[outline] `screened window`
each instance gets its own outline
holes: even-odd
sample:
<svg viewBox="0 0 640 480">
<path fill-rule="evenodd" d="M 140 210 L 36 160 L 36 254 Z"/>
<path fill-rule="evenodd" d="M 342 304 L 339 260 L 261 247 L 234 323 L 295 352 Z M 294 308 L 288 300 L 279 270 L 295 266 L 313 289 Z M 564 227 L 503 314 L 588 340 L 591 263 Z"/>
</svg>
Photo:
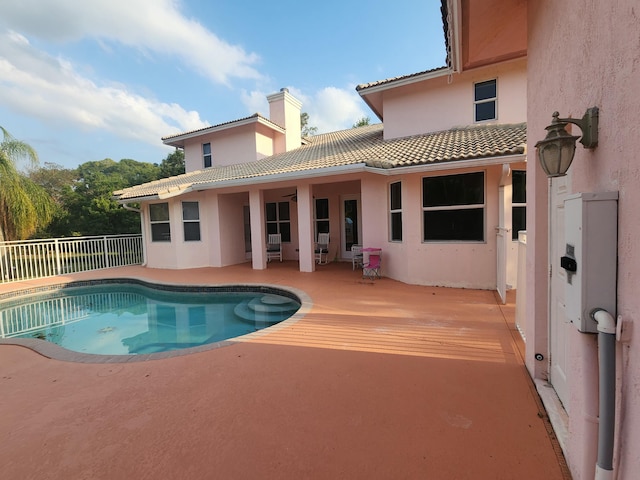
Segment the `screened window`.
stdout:
<svg viewBox="0 0 640 480">
<path fill-rule="evenodd" d="M 291 242 L 290 215 L 289 202 L 272 202 L 265 205 L 266 211 L 266 226 L 267 234 L 275 234 L 280 233 L 282 242 Z"/>
<path fill-rule="evenodd" d="M 497 103 L 497 84 L 496 79 L 474 84 L 474 99 L 475 121 L 478 122 L 497 119 L 497 111 L 496 107 Z"/>
<path fill-rule="evenodd" d="M 526 230 L 526 171 L 522 170 L 517 170 L 512 173 L 512 240 L 518 240 L 518 232 L 522 230 Z"/>
<path fill-rule="evenodd" d="M 484 241 L 485 196 L 484 189 L 484 172 L 477 172 L 465 174 L 430 177 L 423 178 L 423 241 Z"/>
<path fill-rule="evenodd" d="M 200 230 L 199 207 L 198 202 L 182 202 L 183 225 L 184 235 L 184 241 L 201 241 Z"/>
<path fill-rule="evenodd" d="M 329 199 L 315 199 L 315 222 L 316 238 L 319 233 L 329 233 Z"/>
<path fill-rule="evenodd" d="M 402 241 L 402 186 L 401 182 L 390 183 L 389 197 L 390 225 L 390 237 L 391 241 Z"/>
<path fill-rule="evenodd" d="M 202 145 L 203 157 L 203 162 L 204 168 L 208 168 L 212 166 L 212 160 L 211 145 L 210 143 L 206 143 Z"/>
<path fill-rule="evenodd" d="M 159 203 L 157 204 L 151 204 L 149 207 L 152 242 L 169 242 L 171 241 L 168 203 Z"/>
</svg>

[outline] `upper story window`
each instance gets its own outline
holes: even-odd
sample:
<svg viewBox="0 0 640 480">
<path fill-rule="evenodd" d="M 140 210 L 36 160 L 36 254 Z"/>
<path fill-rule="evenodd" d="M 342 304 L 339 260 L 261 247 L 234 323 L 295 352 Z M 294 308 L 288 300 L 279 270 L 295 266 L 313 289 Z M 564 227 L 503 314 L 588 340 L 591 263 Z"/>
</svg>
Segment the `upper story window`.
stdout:
<svg viewBox="0 0 640 480">
<path fill-rule="evenodd" d="M 288 201 L 286 202 L 271 202 L 265 204 L 266 214 L 266 226 L 267 234 L 276 234 L 280 233 L 282 242 L 291 242 L 290 214 L 289 203 Z"/>
<path fill-rule="evenodd" d="M 211 144 L 209 143 L 205 143 L 202 145 L 203 157 L 203 162 L 204 168 L 208 168 L 212 166 L 212 161 Z"/>
<path fill-rule="evenodd" d="M 484 241 L 485 193 L 484 171 L 464 174 L 429 177 L 423 178 L 423 241 Z"/>
<path fill-rule="evenodd" d="M 152 242 L 170 242 L 171 240 L 170 230 L 169 211 L 168 203 L 163 203 L 151 204 L 149 208 Z"/>
<path fill-rule="evenodd" d="M 495 79 L 487 81 L 481 82 L 474 84 L 474 103 L 475 121 L 478 122 L 497 119 L 497 81 Z"/>
<path fill-rule="evenodd" d="M 315 222 L 316 238 L 319 233 L 329 233 L 329 201 L 327 198 L 315 199 Z"/>
<path fill-rule="evenodd" d="M 522 230 L 526 230 L 526 171 L 522 170 L 514 170 L 512 173 L 512 240 L 518 240 L 518 232 Z"/>
<path fill-rule="evenodd" d="M 402 186 L 401 182 L 395 182 L 390 184 L 389 195 L 390 228 L 390 241 L 402 241 Z"/>
<path fill-rule="evenodd" d="M 201 238 L 200 233 L 199 202 L 182 202 L 183 222 L 184 241 L 200 241 Z"/>
</svg>

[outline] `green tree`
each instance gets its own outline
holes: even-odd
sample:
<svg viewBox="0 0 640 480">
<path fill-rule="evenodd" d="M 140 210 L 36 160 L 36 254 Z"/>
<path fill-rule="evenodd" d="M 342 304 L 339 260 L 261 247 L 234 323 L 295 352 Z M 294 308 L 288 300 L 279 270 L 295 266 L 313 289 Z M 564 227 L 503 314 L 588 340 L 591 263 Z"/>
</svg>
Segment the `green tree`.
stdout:
<svg viewBox="0 0 640 480">
<path fill-rule="evenodd" d="M 25 159 L 33 165 L 38 165 L 38 156 L 34 149 L 26 143 L 13 138 L 5 128 L 0 127 L 4 137 L 0 145 L 0 240 L 19 240 L 28 238 L 40 228 L 48 224 L 53 216 L 53 202 L 45 190 L 19 171 L 17 167 L 18 162 Z"/>
<path fill-rule="evenodd" d="M 42 236 L 81 236 L 132 233 L 140 233 L 140 218 L 138 214 L 124 209 L 113 200 L 112 195 L 113 191 L 135 185 L 152 181 L 160 178 L 160 166 L 124 158 L 118 162 L 110 159 L 105 160 L 85 162 L 72 171 L 73 176 L 72 180 L 55 191 L 60 201 L 60 210 Z M 51 170 L 40 176 L 40 181 L 45 185 L 53 185 L 57 177 L 63 173 Z"/>
<path fill-rule="evenodd" d="M 180 149 L 176 148 L 174 152 L 168 154 L 166 158 L 162 160 L 162 161 L 159 167 L 160 169 L 160 178 L 166 178 L 186 173 L 185 172 L 185 162 L 184 151 Z"/>
<path fill-rule="evenodd" d="M 316 127 L 312 127 L 308 125 L 309 120 L 309 116 L 307 112 L 302 112 L 300 116 L 301 126 L 301 134 L 303 137 L 312 136 L 317 134 L 318 128 Z"/>
<path fill-rule="evenodd" d="M 367 115 L 367 117 L 363 117 L 359 119 L 356 123 L 353 124 L 352 128 L 356 128 L 370 125 L 370 119 Z"/>
</svg>

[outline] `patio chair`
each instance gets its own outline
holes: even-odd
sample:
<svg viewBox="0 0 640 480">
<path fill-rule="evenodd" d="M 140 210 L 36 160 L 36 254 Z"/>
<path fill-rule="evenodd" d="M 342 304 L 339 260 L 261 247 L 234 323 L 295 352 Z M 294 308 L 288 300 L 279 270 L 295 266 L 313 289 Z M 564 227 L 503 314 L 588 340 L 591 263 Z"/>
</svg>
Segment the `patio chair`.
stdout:
<svg viewBox="0 0 640 480">
<path fill-rule="evenodd" d="M 363 246 L 358 244 L 354 244 L 351 248 L 352 260 L 352 270 L 355 270 L 356 267 L 361 268 L 363 265 L 363 254 L 362 250 Z"/>
<path fill-rule="evenodd" d="M 369 253 L 367 263 L 363 264 L 363 278 L 367 277 L 372 280 L 377 278 L 381 278 L 381 250 L 377 249 L 373 250 Z"/>
<path fill-rule="evenodd" d="M 267 261 L 268 262 L 272 259 L 279 259 L 282 263 L 282 253 L 281 234 L 269 234 L 268 237 L 267 247 L 266 251 Z"/>
<path fill-rule="evenodd" d="M 315 259 L 318 264 L 328 264 L 329 242 L 329 233 L 319 233 L 318 236 L 318 240 L 316 244 L 315 251 Z M 323 255 L 324 257 L 324 263 L 323 260 Z"/>
</svg>

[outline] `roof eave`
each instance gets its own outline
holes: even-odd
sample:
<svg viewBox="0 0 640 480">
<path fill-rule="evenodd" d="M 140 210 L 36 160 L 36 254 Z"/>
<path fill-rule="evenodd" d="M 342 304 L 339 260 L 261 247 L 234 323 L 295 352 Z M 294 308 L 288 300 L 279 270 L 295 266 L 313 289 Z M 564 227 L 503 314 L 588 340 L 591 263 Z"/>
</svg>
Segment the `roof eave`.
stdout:
<svg viewBox="0 0 640 480">
<path fill-rule="evenodd" d="M 162 138 L 162 142 L 166 145 L 182 148 L 184 147 L 184 141 L 190 139 L 239 127 L 254 124 L 261 124 L 279 133 L 284 134 L 286 129 L 261 116 L 257 115 L 236 121 L 210 127 L 203 129 L 174 136 Z"/>
<path fill-rule="evenodd" d="M 254 177 L 248 177 L 230 180 L 211 182 L 195 183 L 187 186 L 175 187 L 156 194 L 137 197 L 117 198 L 116 202 L 120 204 L 138 202 L 167 199 L 194 191 L 208 190 L 231 187 L 269 183 L 294 180 L 301 180 L 311 178 L 316 178 L 353 173 L 361 172 L 366 170 L 364 162 L 354 164 L 292 172 L 273 174 Z"/>
<path fill-rule="evenodd" d="M 506 164 L 518 163 L 527 161 L 526 151 L 525 153 L 476 158 L 465 160 L 453 160 L 408 166 L 395 166 L 391 168 L 384 168 L 367 166 L 364 171 L 381 175 L 399 175 L 429 171 L 457 170 L 461 169 L 482 167 Z"/>
</svg>

